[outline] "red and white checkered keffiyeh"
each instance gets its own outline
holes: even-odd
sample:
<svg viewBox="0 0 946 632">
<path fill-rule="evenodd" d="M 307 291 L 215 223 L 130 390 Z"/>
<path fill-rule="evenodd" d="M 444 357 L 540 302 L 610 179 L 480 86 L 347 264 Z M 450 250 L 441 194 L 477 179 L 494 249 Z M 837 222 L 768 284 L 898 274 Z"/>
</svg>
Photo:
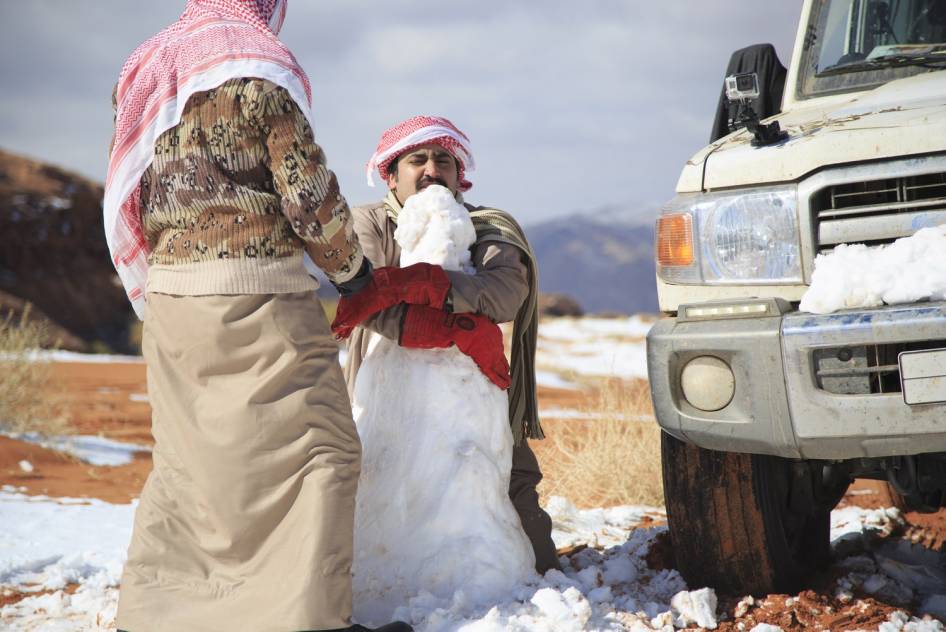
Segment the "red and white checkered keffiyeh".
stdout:
<svg viewBox="0 0 946 632">
<path fill-rule="evenodd" d="M 179 20 L 139 46 L 124 64 L 118 81 L 115 136 L 107 174 L 103 207 L 106 238 L 115 267 L 138 317 L 143 319 L 148 249 L 141 224 L 140 207 L 140 179 L 153 160 L 155 141 L 162 133 L 178 124 L 187 101 L 194 93 L 209 90 L 233 78 L 250 77 L 266 79 L 286 89 L 312 124 L 310 82 L 291 53 L 276 36 L 285 17 L 287 0 L 188 0 Z"/>
<path fill-rule="evenodd" d="M 465 179 L 465 172 L 475 170 L 475 165 L 469 138 L 446 118 L 431 116 L 415 116 L 389 129 L 383 133 L 375 152 L 367 164 L 366 171 L 368 185 L 374 186 L 373 174 L 376 168 L 383 181 L 387 177 L 390 164 L 400 155 L 419 146 L 430 143 L 438 144 L 455 156 L 459 163 L 459 189 L 466 192 L 473 184 Z"/>
</svg>

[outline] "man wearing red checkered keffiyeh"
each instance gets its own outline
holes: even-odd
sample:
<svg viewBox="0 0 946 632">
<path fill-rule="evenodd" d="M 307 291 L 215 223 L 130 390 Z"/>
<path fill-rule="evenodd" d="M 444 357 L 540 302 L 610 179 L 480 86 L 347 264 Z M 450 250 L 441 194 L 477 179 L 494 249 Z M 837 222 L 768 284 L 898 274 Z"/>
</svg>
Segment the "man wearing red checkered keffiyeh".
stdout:
<svg viewBox="0 0 946 632">
<path fill-rule="evenodd" d="M 537 570 L 542 573 L 558 566 L 549 517 L 539 506 L 536 487 L 543 475 L 527 440 L 543 438 L 538 416 L 534 364 L 537 330 L 537 271 L 534 254 L 522 230 L 510 214 L 490 207 L 467 205 L 477 236 L 471 252 L 476 274 L 446 271 L 450 289 L 442 306 L 395 305 L 366 314 L 350 307 L 346 298 L 341 299 L 332 329 L 343 336 L 351 335 L 346 370 L 349 394 L 353 394 L 356 375 L 368 350 L 371 331 L 409 347 L 428 348 L 456 346 L 471 357 L 491 381 L 508 390 L 510 424 L 515 443 L 509 493 L 535 553 Z M 390 190 L 382 202 L 352 209 L 356 233 L 368 259 L 377 268 L 399 265 L 400 249 L 394 237 L 399 211 L 409 197 L 435 183 L 448 188 L 462 204 L 464 192 L 473 187 L 466 174 L 475 167 L 470 139 L 445 117 L 416 116 L 385 131 L 367 166 L 368 182 L 373 185 L 375 172 Z M 444 318 L 445 313 L 472 313 L 477 328 L 495 328 L 497 323 L 513 321 L 511 374 L 495 369 L 506 362 L 502 348 L 490 348 L 488 341 L 497 339 L 491 335 L 471 336 L 471 332 L 460 332 L 452 325 L 461 319 Z"/>
<path fill-rule="evenodd" d="M 142 347 L 146 362 L 154 439 L 153 468 L 141 493 L 120 590 L 116 625 L 127 631 L 288 630 L 367 631 L 351 621 L 354 502 L 360 469 L 360 445 L 338 362 L 337 347 L 303 260 L 307 255 L 344 294 L 355 295 L 371 286 L 375 302 L 441 303 L 447 282 L 432 269 L 381 271 L 376 280 L 356 236 L 350 211 L 312 131 L 309 81 L 277 34 L 286 12 L 286 0 L 188 0 L 181 19 L 140 46 L 124 64 L 115 92 L 116 122 L 103 206 L 107 239 L 114 264 L 137 314 L 145 320 Z M 377 630 L 410 632 L 410 626 L 396 622 Z"/>
</svg>

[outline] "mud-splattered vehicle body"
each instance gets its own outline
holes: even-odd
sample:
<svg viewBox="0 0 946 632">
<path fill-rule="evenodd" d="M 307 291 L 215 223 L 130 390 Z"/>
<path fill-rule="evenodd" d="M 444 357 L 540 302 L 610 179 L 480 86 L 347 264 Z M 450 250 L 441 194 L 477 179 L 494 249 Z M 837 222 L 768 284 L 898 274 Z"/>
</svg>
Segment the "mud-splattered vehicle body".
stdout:
<svg viewBox="0 0 946 632">
<path fill-rule="evenodd" d="M 829 514 L 854 476 L 888 481 L 899 503 L 928 511 L 944 505 L 946 465 L 946 303 L 927 302 L 815 315 L 798 311 L 798 303 L 810 283 L 815 256 L 842 243 L 885 244 L 946 220 L 946 3 L 941 0 L 805 0 L 779 113 L 761 124 L 777 121 L 786 136 L 761 142 L 750 129 L 739 129 L 698 152 L 683 168 L 675 198 L 665 206 L 657 223 L 658 297 L 664 316 L 648 335 L 648 366 L 656 417 L 662 429 L 666 502 L 678 565 L 689 582 L 745 591 L 794 590 L 829 554 Z"/>
</svg>

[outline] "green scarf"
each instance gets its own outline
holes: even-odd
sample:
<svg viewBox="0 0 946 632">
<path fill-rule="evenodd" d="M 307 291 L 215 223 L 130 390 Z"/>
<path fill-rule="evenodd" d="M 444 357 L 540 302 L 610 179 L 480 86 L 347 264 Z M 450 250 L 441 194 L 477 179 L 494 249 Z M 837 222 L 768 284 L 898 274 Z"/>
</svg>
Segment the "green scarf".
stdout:
<svg viewBox="0 0 946 632">
<path fill-rule="evenodd" d="M 506 212 L 495 209 L 467 205 L 476 233 L 475 245 L 489 241 L 497 241 L 513 245 L 522 252 L 528 269 L 529 293 L 514 321 L 512 335 L 511 386 L 509 390 L 509 417 L 515 444 L 520 446 L 526 438 L 541 439 L 545 436 L 541 428 L 538 414 L 537 391 L 535 377 L 535 358 L 537 343 L 538 319 L 538 271 L 535 256 L 519 224 Z M 388 216 L 396 224 L 401 207 L 393 192 L 389 192 L 385 200 Z M 458 201 L 462 203 L 462 197 L 458 194 Z"/>
</svg>

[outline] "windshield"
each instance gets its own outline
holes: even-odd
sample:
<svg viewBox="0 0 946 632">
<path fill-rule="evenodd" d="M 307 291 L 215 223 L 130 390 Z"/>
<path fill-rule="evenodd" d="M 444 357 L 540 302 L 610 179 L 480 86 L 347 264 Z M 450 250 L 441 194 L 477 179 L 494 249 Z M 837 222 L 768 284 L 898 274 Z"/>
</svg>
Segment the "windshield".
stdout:
<svg viewBox="0 0 946 632">
<path fill-rule="evenodd" d="M 869 88 L 895 79 L 946 68 L 946 0 L 817 0 L 813 3 L 806 34 L 796 96 L 801 99 Z"/>
</svg>

